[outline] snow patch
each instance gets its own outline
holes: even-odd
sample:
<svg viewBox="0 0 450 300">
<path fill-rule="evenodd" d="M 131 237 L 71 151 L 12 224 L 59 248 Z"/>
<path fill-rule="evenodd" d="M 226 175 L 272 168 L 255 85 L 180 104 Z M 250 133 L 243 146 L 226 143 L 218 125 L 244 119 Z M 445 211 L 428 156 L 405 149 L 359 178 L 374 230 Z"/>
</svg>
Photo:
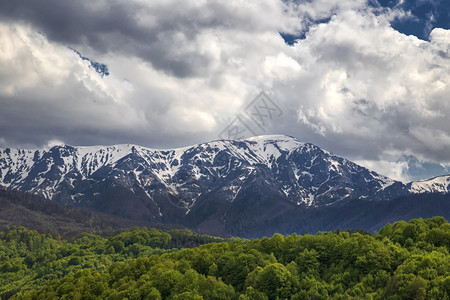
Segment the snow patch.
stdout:
<svg viewBox="0 0 450 300">
<path fill-rule="evenodd" d="M 409 192 L 414 193 L 431 193 L 435 192 L 442 193 L 448 193 L 449 191 L 450 180 L 450 176 L 439 176 L 441 177 L 436 177 L 432 179 L 428 180 L 413 182 L 411 184 L 411 188 L 410 186 Z"/>
</svg>

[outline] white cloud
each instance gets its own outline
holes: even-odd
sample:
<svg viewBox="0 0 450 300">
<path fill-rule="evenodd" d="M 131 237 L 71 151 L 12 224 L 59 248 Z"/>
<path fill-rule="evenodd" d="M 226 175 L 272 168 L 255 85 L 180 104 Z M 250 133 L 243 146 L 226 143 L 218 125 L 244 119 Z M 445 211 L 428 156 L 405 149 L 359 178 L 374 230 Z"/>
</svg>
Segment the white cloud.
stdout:
<svg viewBox="0 0 450 300">
<path fill-rule="evenodd" d="M 446 52 L 448 52 L 448 46 L 450 45 L 450 31 L 440 28 L 436 28 L 431 31 L 430 36 L 430 38 L 429 36 L 431 42 L 436 45 L 443 50 L 447 50 Z"/>
<path fill-rule="evenodd" d="M 119 101 L 117 89 L 107 81 L 102 79 L 90 66 L 88 62 L 80 59 L 78 55 L 66 47 L 49 42 L 45 36 L 36 32 L 27 26 L 17 24 L 11 25 L 0 24 L 1 47 L 0 52 L 0 101 L 2 108 L 0 123 L 4 138 L 11 143 L 34 143 L 44 145 L 48 139 L 59 135 L 63 137 L 78 131 L 104 130 L 126 128 L 134 125 L 140 121 L 136 117 L 136 112 Z"/>
<path fill-rule="evenodd" d="M 45 148 L 48 149 L 49 149 L 55 146 L 61 146 L 66 144 L 63 141 L 55 139 L 51 139 L 53 140 L 49 140 Z"/>
<path fill-rule="evenodd" d="M 412 178 L 408 176 L 408 168 L 409 170 L 408 162 L 404 161 L 380 161 L 363 160 L 359 161 L 355 161 L 356 163 L 366 167 L 367 168 L 392 179 L 400 181 L 404 183 L 408 183 L 408 182 L 412 181 Z"/>
<path fill-rule="evenodd" d="M 341 144 L 339 148 L 349 151 L 355 146 L 362 155 L 382 158 L 385 149 L 393 149 L 409 151 L 419 156 L 426 156 L 428 160 L 441 161 L 450 160 L 450 151 L 443 151 L 443 145 L 450 145 L 445 133 L 450 132 L 450 123 L 445 121 L 449 111 L 448 97 L 450 93 L 449 76 L 450 61 L 438 54 L 449 48 L 445 45 L 447 30 L 433 30 L 431 42 L 421 41 L 412 36 L 406 36 L 392 29 L 385 18 L 376 16 L 369 11 L 364 12 L 349 10 L 334 16 L 328 24 L 321 24 L 313 28 L 304 40 L 295 45 L 298 54 L 297 58 L 303 70 L 311 74 L 310 84 L 294 91 L 300 100 L 299 117 L 300 122 L 310 127 L 334 143 Z M 419 126 L 429 132 L 423 135 L 417 134 L 416 126 Z M 303 78 L 300 73 L 296 80 Z M 434 141 L 439 146 L 431 145 Z"/>
</svg>

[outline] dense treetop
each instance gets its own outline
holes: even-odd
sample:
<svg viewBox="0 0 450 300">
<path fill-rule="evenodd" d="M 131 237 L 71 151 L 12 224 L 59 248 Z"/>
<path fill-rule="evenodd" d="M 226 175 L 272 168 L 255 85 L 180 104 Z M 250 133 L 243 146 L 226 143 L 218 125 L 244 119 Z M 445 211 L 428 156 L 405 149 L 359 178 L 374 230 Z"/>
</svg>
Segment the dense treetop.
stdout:
<svg viewBox="0 0 450 300">
<path fill-rule="evenodd" d="M 45 235 L 20 227 L 9 227 L 0 233 L 0 293 L 5 298 L 12 296 L 16 299 L 93 299 L 97 298 L 122 299 L 450 299 L 450 225 L 444 218 L 436 217 L 428 220 L 419 219 L 386 225 L 376 235 L 363 232 L 340 231 L 299 236 L 294 234 L 287 236 L 276 234 L 272 237 L 255 240 L 233 239 L 227 240 L 176 230 L 166 232 L 136 228 L 111 237 L 105 237 L 95 234 L 87 234 L 70 241 L 49 234 Z"/>
</svg>

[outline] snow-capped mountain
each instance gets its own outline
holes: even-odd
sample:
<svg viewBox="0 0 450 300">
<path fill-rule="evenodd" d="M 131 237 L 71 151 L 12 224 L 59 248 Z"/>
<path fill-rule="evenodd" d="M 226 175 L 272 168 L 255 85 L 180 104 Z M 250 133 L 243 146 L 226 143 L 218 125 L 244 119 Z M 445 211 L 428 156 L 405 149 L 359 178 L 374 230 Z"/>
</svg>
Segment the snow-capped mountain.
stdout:
<svg viewBox="0 0 450 300">
<path fill-rule="evenodd" d="M 430 193 L 441 193 L 446 194 L 450 192 L 450 176 L 440 176 L 431 179 L 420 181 L 413 182 L 408 184 L 409 192 L 417 194 Z"/>
<path fill-rule="evenodd" d="M 248 217 L 247 213 L 259 211 L 258 218 L 295 207 L 317 207 L 335 205 L 353 200 L 389 200 L 409 192 L 433 191 L 434 185 L 418 183 L 406 185 L 390 179 L 312 145 L 287 136 L 261 136 L 243 140 L 220 140 L 177 149 L 160 150 L 131 145 L 77 147 L 69 146 L 56 146 L 47 150 L 0 149 L 0 186 L 36 193 L 60 202 L 88 207 L 104 212 L 125 217 L 171 223 L 179 223 L 191 226 L 233 226 L 233 222 L 239 222 Z"/>
</svg>

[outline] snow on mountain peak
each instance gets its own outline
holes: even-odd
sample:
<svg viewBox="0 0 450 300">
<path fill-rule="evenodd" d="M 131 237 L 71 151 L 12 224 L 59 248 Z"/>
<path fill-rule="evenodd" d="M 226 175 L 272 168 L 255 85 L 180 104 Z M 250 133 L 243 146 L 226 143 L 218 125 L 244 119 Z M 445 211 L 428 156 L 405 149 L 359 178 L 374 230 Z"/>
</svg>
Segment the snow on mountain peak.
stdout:
<svg viewBox="0 0 450 300">
<path fill-rule="evenodd" d="M 338 201 L 371 195 L 376 199 L 385 199 L 384 190 L 394 188 L 395 181 L 372 172 L 345 159 L 333 155 L 312 144 L 304 143 L 293 137 L 282 135 L 264 135 L 241 140 L 219 140 L 180 148 L 160 150 L 129 144 L 105 146 L 55 146 L 47 150 L 0 150 L 0 184 L 4 186 L 37 192 L 52 198 L 55 193 L 62 198 L 77 201 L 83 197 L 90 197 L 88 191 L 93 182 L 100 180 L 110 180 L 113 186 L 123 186 L 135 193 L 137 189 L 143 189 L 143 193 L 152 198 L 154 192 L 171 195 L 179 200 L 176 204 L 189 209 L 200 197 L 213 190 L 222 191 L 231 199 L 235 199 L 247 181 L 261 180 L 270 185 L 274 192 L 296 203 L 312 206 L 333 203 Z"/>
<path fill-rule="evenodd" d="M 254 211 L 269 209 L 267 215 L 257 217 L 263 220 L 270 215 L 276 215 L 281 211 L 292 211 L 299 206 L 318 207 L 357 201 L 369 201 L 390 200 L 413 193 L 449 192 L 450 176 L 437 177 L 426 181 L 414 182 L 406 185 L 373 172 L 350 161 L 332 154 L 310 143 L 304 143 L 293 137 L 281 135 L 264 135 L 241 140 L 218 140 L 180 148 L 159 150 L 131 144 L 75 147 L 66 145 L 55 146 L 49 149 L 0 149 L 0 186 L 36 193 L 57 201 L 74 204 L 129 218 L 171 223 L 176 222 L 197 226 L 199 220 L 211 227 L 210 219 L 222 226 L 231 226 L 230 217 L 241 216 L 242 210 L 250 213 L 242 218 L 251 219 Z"/>
<path fill-rule="evenodd" d="M 449 193 L 450 191 L 450 175 L 446 175 L 448 176 L 441 176 L 426 180 L 418 181 L 410 183 L 410 185 L 409 192 L 421 194 L 422 193 L 431 193 L 435 192 L 442 193 Z"/>
<path fill-rule="evenodd" d="M 260 143 L 261 144 L 276 144 L 283 148 L 287 150 L 299 147 L 300 146 L 304 146 L 302 145 L 306 144 L 293 137 L 284 135 L 263 135 L 261 136 L 257 136 L 246 139 L 244 139 L 244 141 Z"/>
</svg>

